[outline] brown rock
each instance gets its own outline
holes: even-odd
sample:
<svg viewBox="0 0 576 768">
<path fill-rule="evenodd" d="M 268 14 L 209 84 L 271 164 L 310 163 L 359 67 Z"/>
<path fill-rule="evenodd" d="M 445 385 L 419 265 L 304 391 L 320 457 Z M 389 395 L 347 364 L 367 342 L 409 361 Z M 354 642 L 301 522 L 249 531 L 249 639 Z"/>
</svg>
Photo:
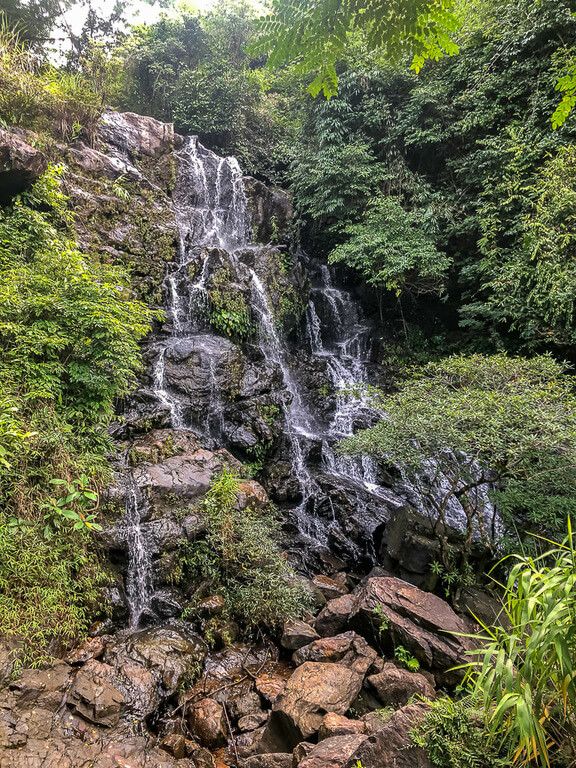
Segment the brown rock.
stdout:
<svg viewBox="0 0 576 768">
<path fill-rule="evenodd" d="M 332 712 L 325 715 L 322 721 L 318 734 L 319 741 L 336 736 L 363 734 L 366 730 L 366 726 L 364 722 L 360 720 L 353 720 L 338 714 Z"/>
<path fill-rule="evenodd" d="M 259 750 L 261 752 L 285 749 L 293 749 L 297 743 L 317 733 L 327 712 L 342 714 L 346 712 L 360 691 L 363 679 L 361 675 L 340 664 L 327 664 L 306 662 L 297 669 L 289 680 L 284 692 L 275 702 L 271 717 L 266 727 Z"/>
<path fill-rule="evenodd" d="M 222 613 L 226 603 L 224 597 L 220 595 L 211 595 L 200 602 L 198 606 L 198 611 L 208 616 L 214 616 Z"/>
<path fill-rule="evenodd" d="M 323 575 L 317 575 L 312 578 L 312 582 L 313 586 L 320 590 L 326 599 L 327 600 L 331 600 L 342 596 L 348 593 L 349 591 L 346 585 L 346 577 L 344 573 L 340 574 L 337 574 L 337 578 L 333 578 Z"/>
<path fill-rule="evenodd" d="M 244 763 L 244 768 L 292 768 L 292 753 L 265 753 L 249 757 Z"/>
<path fill-rule="evenodd" d="M 466 651 L 473 647 L 471 640 L 461 635 L 470 631 L 470 626 L 454 612 L 447 602 L 433 594 L 425 592 L 414 586 L 394 577 L 376 577 L 369 579 L 356 594 L 353 623 L 359 628 L 371 631 L 374 619 L 374 611 L 377 606 L 388 627 L 385 634 L 397 645 L 403 645 L 423 664 L 435 671 L 444 683 L 457 683 L 462 673 L 449 671 L 450 667 L 466 662 Z"/>
<path fill-rule="evenodd" d="M 288 650 L 296 650 L 306 645 L 319 638 L 318 634 L 314 628 L 305 622 L 297 620 L 289 620 L 284 623 L 283 632 L 281 640 L 281 645 Z"/>
<path fill-rule="evenodd" d="M 227 728 L 223 706 L 213 699 L 207 698 L 203 698 L 192 707 L 188 714 L 188 724 L 191 732 L 198 740 L 202 746 L 209 748 L 214 748 L 225 743 L 227 738 Z"/>
<path fill-rule="evenodd" d="M 316 745 L 312 743 L 304 741 L 299 743 L 293 750 L 293 766 L 298 766 L 301 761 L 309 754 Z"/>
<path fill-rule="evenodd" d="M 429 706 L 421 701 L 404 707 L 396 711 L 384 722 L 382 727 L 362 742 L 353 756 L 344 764 L 346 768 L 356 768 L 358 759 L 364 768 L 431 768 L 431 765 L 423 749 L 413 745 L 410 737 L 411 730 L 421 722 Z"/>
<path fill-rule="evenodd" d="M 71 651 L 66 658 L 67 663 L 74 665 L 83 664 L 92 659 L 98 659 L 104 654 L 109 639 L 104 636 L 98 636 L 87 640 L 82 644 Z"/>
<path fill-rule="evenodd" d="M 185 757 L 187 753 L 187 749 L 186 740 L 182 734 L 167 734 L 161 741 L 160 744 L 161 748 L 173 756 L 178 760 Z"/>
<path fill-rule="evenodd" d="M 319 639 L 294 652 L 292 659 L 295 665 L 300 665 L 306 661 L 340 663 L 345 665 L 364 676 L 378 659 L 378 653 L 356 632 L 351 631 L 332 637 L 327 637 Z"/>
<path fill-rule="evenodd" d="M 22 138 L 13 132 L 0 128 L 0 187 L 1 191 L 0 202 L 5 202 L 15 195 L 19 193 L 34 182 L 46 169 L 48 164 L 46 157 L 38 150 L 31 146 Z"/>
<path fill-rule="evenodd" d="M 366 740 L 366 736 L 359 734 L 349 734 L 351 735 L 336 736 L 323 740 L 311 750 L 307 756 L 299 763 L 298 768 L 343 768 L 348 765 L 352 764 L 356 765 L 356 756 L 359 749 Z"/>
<path fill-rule="evenodd" d="M 242 717 L 238 721 L 238 729 L 245 732 L 254 730 L 265 724 L 268 718 L 268 713 L 261 710 L 260 711 L 251 713 Z"/>
<path fill-rule="evenodd" d="M 104 114 L 98 127 L 98 138 L 104 141 L 111 147 L 117 147 L 123 154 L 127 154 L 133 158 L 137 158 L 143 155 L 150 157 L 156 157 L 169 152 L 174 148 L 175 137 L 173 124 L 161 122 L 153 118 L 129 112 L 121 113 L 110 111 Z M 121 143 L 118 142 L 121 135 Z"/>
<path fill-rule="evenodd" d="M 318 615 L 315 622 L 315 628 L 320 636 L 325 637 L 335 635 L 342 631 L 346 626 L 356 607 L 356 599 L 354 594 L 347 594 L 334 599 L 330 600 Z"/>
<path fill-rule="evenodd" d="M 235 720 L 239 720 L 245 716 L 261 711 L 261 701 L 259 696 L 253 690 L 239 695 L 231 697 L 227 697 L 226 704 L 230 717 Z"/>
<path fill-rule="evenodd" d="M 258 692 L 272 705 L 278 697 L 282 694 L 286 687 L 288 676 L 273 672 L 264 672 L 256 678 L 255 685 Z"/>
<path fill-rule="evenodd" d="M 424 675 L 401 668 L 392 663 L 387 663 L 381 672 L 367 678 L 368 683 L 373 687 L 383 704 L 398 707 L 405 705 L 412 696 L 419 695 L 429 699 L 435 699 L 435 689 Z"/>
<path fill-rule="evenodd" d="M 79 670 L 70 693 L 69 700 L 75 710 L 85 718 L 100 725 L 111 726 L 116 725 L 120 719 L 120 715 L 126 703 L 126 698 L 113 682 L 116 678 L 114 667 L 95 660 L 91 660 Z"/>
<path fill-rule="evenodd" d="M 192 754 L 192 759 L 194 768 L 215 768 L 215 763 L 214 758 L 210 751 L 204 748 L 196 749 Z"/>
<path fill-rule="evenodd" d="M 235 743 L 238 754 L 241 759 L 245 759 L 257 753 L 259 747 L 265 730 L 266 728 L 262 727 L 255 730 L 241 733 L 235 737 Z"/>
</svg>

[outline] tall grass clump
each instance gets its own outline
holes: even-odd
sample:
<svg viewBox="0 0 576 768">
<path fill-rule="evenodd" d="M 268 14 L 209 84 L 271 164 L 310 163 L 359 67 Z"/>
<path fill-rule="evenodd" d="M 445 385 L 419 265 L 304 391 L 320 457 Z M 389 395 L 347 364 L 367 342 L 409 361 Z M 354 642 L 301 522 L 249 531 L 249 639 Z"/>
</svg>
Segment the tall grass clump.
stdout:
<svg viewBox="0 0 576 768">
<path fill-rule="evenodd" d="M 491 741 L 510 744 L 510 763 L 543 767 L 574 764 L 576 756 L 576 557 L 572 527 L 569 522 L 567 538 L 561 543 L 549 542 L 551 548 L 537 556 L 512 555 L 507 559 L 513 563 L 503 587 L 502 612 L 499 623 L 494 626 L 483 625 L 482 647 L 472 653 L 477 657 L 467 668 L 467 681 L 483 706 L 487 736 Z"/>
</svg>

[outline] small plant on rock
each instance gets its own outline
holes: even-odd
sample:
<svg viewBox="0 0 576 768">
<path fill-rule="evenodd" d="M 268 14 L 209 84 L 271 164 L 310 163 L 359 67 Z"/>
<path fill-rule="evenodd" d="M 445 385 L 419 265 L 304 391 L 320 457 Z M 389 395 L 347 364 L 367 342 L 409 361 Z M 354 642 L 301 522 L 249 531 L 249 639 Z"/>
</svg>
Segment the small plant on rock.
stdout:
<svg viewBox="0 0 576 768">
<path fill-rule="evenodd" d="M 310 605 L 310 594 L 289 566 L 278 545 L 279 524 L 270 510 L 256 510 L 250 507 L 241 509 L 238 502 L 240 482 L 237 476 L 229 470 L 224 470 L 214 481 L 202 504 L 202 512 L 206 519 L 207 533 L 204 539 L 186 544 L 181 551 L 186 581 L 194 583 L 197 587 L 193 602 L 186 614 L 191 615 L 195 613 L 194 607 L 210 594 L 221 594 L 225 600 L 223 617 L 237 622 L 249 631 L 260 627 L 277 628 L 285 619 L 299 616 Z"/>
<path fill-rule="evenodd" d="M 395 647 L 394 654 L 395 659 L 403 666 L 411 672 L 418 672 L 420 668 L 420 663 L 403 645 L 399 645 Z"/>
</svg>

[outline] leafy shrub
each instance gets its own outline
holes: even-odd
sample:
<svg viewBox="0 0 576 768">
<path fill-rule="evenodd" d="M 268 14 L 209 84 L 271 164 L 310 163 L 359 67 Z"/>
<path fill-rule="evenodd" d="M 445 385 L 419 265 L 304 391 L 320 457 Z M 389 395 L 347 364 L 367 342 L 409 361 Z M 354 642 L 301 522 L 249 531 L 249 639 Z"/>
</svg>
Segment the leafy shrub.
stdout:
<svg viewBox="0 0 576 768">
<path fill-rule="evenodd" d="M 82 134 L 91 141 L 98 120 L 104 105 L 102 95 L 95 90 L 90 80 L 78 73 L 70 73 L 39 61 L 31 49 L 22 42 L 18 33 L 9 27 L 0 13 L 0 119 L 7 123 L 50 133 L 61 139 L 72 140 Z"/>
<path fill-rule="evenodd" d="M 501 623 L 494 626 L 483 625 L 482 648 L 471 652 L 479 658 L 469 665 L 467 681 L 482 704 L 487 732 L 495 745 L 504 740 L 511 744 L 511 762 L 547 766 L 565 750 L 573 759 L 576 734 L 576 556 L 574 536 L 569 523 L 567 540 L 537 557 L 519 555 L 511 556 L 512 563 L 505 586 Z"/>
<path fill-rule="evenodd" d="M 310 603 L 310 595 L 287 563 L 278 546 L 279 525 L 270 512 L 256 511 L 251 508 L 242 509 L 238 508 L 239 480 L 232 472 L 225 469 L 213 483 L 202 504 L 202 510 L 208 529 L 205 539 L 185 544 L 181 553 L 183 562 L 183 579 L 188 583 L 199 584 L 194 599 L 216 593 L 225 597 L 227 617 L 239 621 L 248 631 L 262 627 L 277 628 L 285 619 L 300 615 Z"/>
<path fill-rule="evenodd" d="M 455 701 L 447 697 L 441 697 L 432 704 L 422 723 L 412 733 L 412 742 L 425 750 L 433 766 L 440 768 L 504 768 L 509 765 L 508 758 L 501 757 L 496 749 L 488 744 L 481 710 L 475 708 L 472 700 L 468 697 Z"/>
<path fill-rule="evenodd" d="M 374 153 L 366 142 L 356 141 L 350 143 L 330 142 L 312 151 L 298 154 L 294 161 L 290 170 L 290 178 L 294 194 L 301 212 L 310 218 L 315 229 L 319 230 L 327 225 L 340 229 L 356 220 L 365 207 L 377 192 L 384 175 L 384 167 L 376 161 Z"/>
<path fill-rule="evenodd" d="M 576 510 L 576 400 L 571 379 L 565 374 L 563 366 L 546 356 L 531 359 L 476 355 L 468 356 L 455 355 L 414 370 L 411 376 L 401 382 L 396 393 L 379 398 L 377 404 L 383 414 L 382 421 L 342 442 L 341 449 L 352 453 L 372 455 L 396 463 L 425 501 L 434 525 L 445 523 L 448 504 L 459 502 L 467 520 L 462 562 L 455 563 L 448 550 L 442 552 L 441 564 L 447 574 L 458 566 L 466 576 L 466 545 L 470 546 L 474 530 L 486 533 L 483 521 L 485 497 L 479 489 L 497 488 L 496 500 L 505 501 L 510 523 L 516 525 L 520 531 L 534 530 L 553 534 L 564 528 L 566 510 Z"/>
<path fill-rule="evenodd" d="M 52 167 L 32 188 L 0 211 L 0 432 L 0 634 L 17 635 L 23 642 L 24 661 L 42 660 L 84 632 L 98 603 L 95 591 L 104 578 L 88 529 L 97 529 L 96 512 L 99 485 L 110 476 L 106 456 L 111 446 L 106 427 L 113 415 L 114 399 L 131 391 L 140 362 L 139 339 L 147 332 L 152 315 L 146 307 L 132 298 L 127 277 L 118 269 L 90 260 L 79 251 L 71 235 L 72 222 L 60 184 L 61 169 Z"/>
<path fill-rule="evenodd" d="M 552 344 L 562 347 L 572 346 L 576 339 L 576 314 L 575 307 L 576 285 L 576 182 L 576 145 L 562 147 L 544 163 L 538 174 L 529 182 L 519 182 L 533 149 L 528 143 L 517 148 L 514 160 L 505 167 L 500 184 L 501 198 L 524 208 L 517 225 L 518 244 L 510 249 L 504 222 L 490 203 L 481 208 L 483 232 L 481 243 L 486 266 L 480 273 L 487 299 L 482 305 L 473 305 L 464 312 L 465 321 L 483 316 L 517 334 L 523 347 L 531 350 Z"/>
<path fill-rule="evenodd" d="M 441 292 L 451 260 L 436 248 L 434 241 L 434 224 L 417 212 L 406 211 L 395 198 L 380 197 L 373 202 L 359 223 L 349 225 L 344 229 L 345 241 L 334 249 L 329 256 L 330 263 L 342 262 L 358 270 L 369 284 L 399 294 L 405 291 L 415 294 Z"/>
<path fill-rule="evenodd" d="M 0 631 L 4 636 L 16 638 L 24 643 L 19 661 L 24 666 L 42 664 L 78 640 L 87 630 L 95 614 L 102 611 L 101 587 L 107 580 L 89 539 L 79 533 L 65 532 L 48 540 L 44 535 L 43 524 L 33 521 L 11 518 L 0 512 Z"/>
</svg>

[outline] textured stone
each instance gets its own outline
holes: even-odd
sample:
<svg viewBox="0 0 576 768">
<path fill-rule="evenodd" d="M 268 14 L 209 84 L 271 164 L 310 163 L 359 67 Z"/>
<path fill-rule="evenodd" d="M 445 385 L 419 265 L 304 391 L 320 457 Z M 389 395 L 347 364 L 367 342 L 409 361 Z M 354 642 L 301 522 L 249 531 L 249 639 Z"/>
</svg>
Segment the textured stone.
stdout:
<svg viewBox="0 0 576 768">
<path fill-rule="evenodd" d="M 292 754 L 288 753 L 265 753 L 249 757 L 245 762 L 243 768 L 292 768 Z"/>
<path fill-rule="evenodd" d="M 381 672 L 367 677 L 367 682 L 374 688 L 382 704 L 397 707 L 405 705 L 413 695 L 417 695 L 431 699 L 435 698 L 435 689 L 424 675 L 401 668 L 392 663 L 387 663 Z"/>
<path fill-rule="evenodd" d="M 318 734 L 319 741 L 336 736 L 364 734 L 366 730 L 365 722 L 359 720 L 355 720 L 330 712 L 324 716 Z"/>
<path fill-rule="evenodd" d="M 329 601 L 316 618 L 315 625 L 316 630 L 320 636 L 325 637 L 336 635 L 345 628 L 356 606 L 356 599 L 354 594 L 347 594 Z"/>
<path fill-rule="evenodd" d="M 361 689 L 363 679 L 361 675 L 342 665 L 305 662 L 291 676 L 282 695 L 276 700 L 259 748 L 260 752 L 291 750 L 301 741 L 316 734 L 321 726 L 324 715 L 328 712 L 343 714 L 347 711 Z"/>
<path fill-rule="evenodd" d="M 432 670 L 441 681 L 451 684 L 461 679 L 461 671 L 451 671 L 452 667 L 467 662 L 466 652 L 475 646 L 472 640 L 464 635 L 471 631 L 471 626 L 456 614 L 446 601 L 431 593 L 425 592 L 414 586 L 394 577 L 377 577 L 368 579 L 355 595 L 355 603 L 350 622 L 360 631 L 373 632 L 375 608 L 388 625 L 382 639 L 390 638 L 394 645 L 402 645 L 426 667 Z"/>
<path fill-rule="evenodd" d="M 366 740 L 366 736 L 359 734 L 350 734 L 346 735 L 334 736 L 323 740 L 318 743 L 299 764 L 297 768 L 343 768 L 348 765 L 355 763 L 357 753 L 361 746 Z"/>
<path fill-rule="evenodd" d="M 31 146 L 21 137 L 14 132 L 0 128 L 0 202 L 6 202 L 12 197 L 19 193 L 29 186 L 46 170 L 48 163 L 43 153 Z"/>
<path fill-rule="evenodd" d="M 318 634 L 314 628 L 305 622 L 297 620 L 290 620 L 285 622 L 281 641 L 281 645 L 288 650 L 296 650 L 319 638 Z"/>
<path fill-rule="evenodd" d="M 336 636 L 318 639 L 296 651 L 293 655 L 292 660 L 297 666 L 307 661 L 339 663 L 348 666 L 356 672 L 363 676 L 371 669 L 378 657 L 378 653 L 370 647 L 364 638 L 355 632 L 351 631 Z"/>
<path fill-rule="evenodd" d="M 429 706 L 424 703 L 418 702 L 404 707 L 393 713 L 386 721 L 382 723 L 382 727 L 362 742 L 353 756 L 344 764 L 345 768 L 356 768 L 358 760 L 364 768 L 431 768 L 431 764 L 428 759 L 424 750 L 413 745 L 410 734 L 413 728 L 421 722 Z"/>
<path fill-rule="evenodd" d="M 227 729 L 223 706 L 212 698 L 204 698 L 192 706 L 188 713 L 188 723 L 191 733 L 195 736 L 202 746 L 212 749 L 225 743 L 227 738 Z"/>
</svg>

